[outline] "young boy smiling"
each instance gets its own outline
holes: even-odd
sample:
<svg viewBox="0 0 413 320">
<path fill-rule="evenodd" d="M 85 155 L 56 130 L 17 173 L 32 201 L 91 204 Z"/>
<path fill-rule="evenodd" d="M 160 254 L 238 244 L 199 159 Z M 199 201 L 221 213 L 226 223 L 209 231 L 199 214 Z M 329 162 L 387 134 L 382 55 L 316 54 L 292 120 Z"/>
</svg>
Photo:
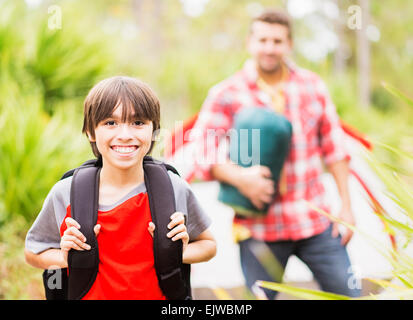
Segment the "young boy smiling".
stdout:
<svg viewBox="0 0 413 320">
<path fill-rule="evenodd" d="M 160 127 L 160 108 L 158 98 L 147 85 L 136 79 L 127 77 L 117 76 L 102 81 L 92 88 L 85 100 L 83 132 L 88 136 L 94 154 L 102 161 L 99 184 L 99 198 L 98 219 L 94 230 L 97 237 L 99 249 L 99 270 L 94 283 L 83 299 L 166 299 L 159 286 L 154 265 L 153 241 L 152 237 L 156 226 L 152 223 L 148 197 L 144 182 L 143 159 L 153 148 L 154 134 Z M 71 218 L 70 209 L 70 189 L 72 176 L 56 183 L 49 193 L 37 218 L 27 234 L 25 253 L 26 261 L 35 267 L 44 269 L 55 268 L 66 268 L 69 250 L 90 250 L 78 222 Z M 215 241 L 209 229 L 210 219 L 203 211 L 187 183 L 174 173 L 168 171 L 173 187 L 177 211 L 171 215 L 167 237 L 174 241 L 183 241 L 183 263 L 189 264 L 209 260 L 216 254 L 216 246 Z"/>
</svg>

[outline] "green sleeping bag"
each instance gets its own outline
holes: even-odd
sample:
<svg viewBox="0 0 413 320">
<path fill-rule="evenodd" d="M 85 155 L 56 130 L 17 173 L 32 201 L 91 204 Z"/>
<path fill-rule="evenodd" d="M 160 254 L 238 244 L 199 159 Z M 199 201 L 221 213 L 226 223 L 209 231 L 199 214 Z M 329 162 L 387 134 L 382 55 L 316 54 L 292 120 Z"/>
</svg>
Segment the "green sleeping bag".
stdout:
<svg viewBox="0 0 413 320">
<path fill-rule="evenodd" d="M 243 109 L 235 115 L 233 128 L 230 136 L 229 155 L 231 161 L 243 167 L 249 167 L 255 165 L 267 166 L 272 171 L 272 178 L 277 186 L 283 166 L 284 162 L 288 155 L 289 151 L 292 133 L 292 125 L 284 116 L 271 110 L 257 107 L 252 107 Z M 225 183 L 221 183 L 218 198 L 222 202 L 232 207 L 238 215 L 249 217 L 266 215 L 269 205 L 268 203 L 262 210 L 257 209 L 250 201 L 239 192 L 237 188 Z"/>
</svg>

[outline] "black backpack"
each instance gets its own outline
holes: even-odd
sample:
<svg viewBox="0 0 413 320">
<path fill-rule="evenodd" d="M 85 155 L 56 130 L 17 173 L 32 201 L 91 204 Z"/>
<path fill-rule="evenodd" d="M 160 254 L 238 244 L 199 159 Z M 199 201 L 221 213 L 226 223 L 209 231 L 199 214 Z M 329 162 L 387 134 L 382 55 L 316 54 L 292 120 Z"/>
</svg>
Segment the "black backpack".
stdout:
<svg viewBox="0 0 413 320">
<path fill-rule="evenodd" d="M 101 160 L 89 160 L 80 166 L 65 173 L 61 179 L 73 176 L 70 195 L 71 215 L 81 226 L 80 230 L 86 238 L 92 249 L 83 251 L 70 250 L 68 256 L 68 268 L 63 269 L 47 270 L 43 271 L 43 282 L 47 300 L 75 300 L 80 299 L 90 290 L 97 276 L 99 261 L 98 243 L 93 230 L 97 222 L 99 186 L 99 174 L 102 164 Z M 182 241 L 173 241 L 165 236 L 169 231 L 168 226 L 171 214 L 176 211 L 174 192 L 167 170 L 179 174 L 172 166 L 154 159 L 149 156 L 145 156 L 143 164 L 145 183 L 148 195 L 152 221 L 156 226 L 153 237 L 154 249 L 154 262 L 159 285 L 166 298 L 172 300 L 187 300 L 192 299 L 190 281 L 190 265 L 182 263 Z"/>
</svg>

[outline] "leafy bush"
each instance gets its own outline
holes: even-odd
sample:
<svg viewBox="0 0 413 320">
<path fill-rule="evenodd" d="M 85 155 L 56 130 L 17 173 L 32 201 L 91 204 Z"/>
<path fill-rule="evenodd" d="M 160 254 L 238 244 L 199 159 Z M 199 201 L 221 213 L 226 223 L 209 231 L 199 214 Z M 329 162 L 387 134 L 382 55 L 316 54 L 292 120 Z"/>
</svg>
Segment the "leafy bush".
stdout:
<svg viewBox="0 0 413 320">
<path fill-rule="evenodd" d="M 104 75 L 106 68 L 110 63 L 108 49 L 97 36 L 93 41 L 93 32 L 83 33 L 87 27 L 82 23 L 78 23 L 75 28 L 68 25 L 63 29 L 51 30 L 47 27 L 47 15 L 38 16 L 35 11 L 28 10 L 24 1 L 2 1 L 0 6 L 0 128 L 2 135 L 0 142 L 0 228 L 5 222 L 20 215 L 27 221 L 32 221 L 37 214 L 48 191 L 66 170 L 78 165 L 91 155 L 86 139 L 81 136 L 81 102 L 92 85 Z M 76 13 L 68 9 L 62 11 L 75 17 Z"/>
<path fill-rule="evenodd" d="M 5 133 L 0 141 L 0 203 L 1 207 L 0 214 L 0 222 L 4 222 L 16 215 L 22 215 L 28 222 L 35 217 L 41 207 L 42 201 L 51 187 L 60 177 L 66 171 L 72 167 L 78 165 L 86 156 L 88 148 L 86 138 L 83 144 L 80 135 L 81 128 L 79 119 L 77 126 L 73 124 L 74 117 L 69 118 L 62 108 L 51 119 L 42 109 L 42 97 L 38 94 L 32 95 L 18 96 L 3 102 L 3 106 L 0 118 L 0 131 Z"/>
<path fill-rule="evenodd" d="M 0 300 L 21 299 L 45 299 L 42 281 L 42 270 L 34 268 L 25 263 L 23 252 L 24 248 L 24 239 L 27 228 L 27 223 L 23 217 L 15 217 L 10 220 L 0 228 L 0 259 L 1 263 L 0 270 Z"/>
<path fill-rule="evenodd" d="M 109 62 L 103 42 L 82 34 L 82 30 L 66 27 L 61 29 L 53 30 L 49 29 L 46 22 L 42 21 L 37 28 L 36 33 L 36 40 L 33 55 L 27 63 L 27 68 L 31 74 L 39 83 L 43 91 L 45 102 L 44 106 L 46 111 L 52 115 L 55 105 L 60 101 L 73 98 L 84 98 L 88 91 L 99 79 L 105 72 Z"/>
</svg>

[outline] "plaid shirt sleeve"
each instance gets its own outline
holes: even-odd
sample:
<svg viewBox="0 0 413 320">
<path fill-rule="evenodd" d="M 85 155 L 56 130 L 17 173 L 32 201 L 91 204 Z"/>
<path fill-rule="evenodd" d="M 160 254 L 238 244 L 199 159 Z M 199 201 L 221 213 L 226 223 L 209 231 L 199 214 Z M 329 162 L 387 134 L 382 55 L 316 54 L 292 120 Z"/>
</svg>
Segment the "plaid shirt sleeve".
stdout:
<svg viewBox="0 0 413 320">
<path fill-rule="evenodd" d="M 205 181 L 209 181 L 214 179 L 211 174 L 211 169 L 214 164 L 223 163 L 227 156 L 226 142 L 228 139 L 228 133 L 232 126 L 233 118 L 232 108 L 235 102 L 234 96 L 230 89 L 222 90 L 221 85 L 217 85 L 210 90 L 206 99 L 200 111 L 197 122 L 195 124 L 190 136 L 191 142 L 194 143 L 194 167 L 195 177 Z"/>
<path fill-rule="evenodd" d="M 320 121 L 320 129 L 319 133 L 320 139 L 320 146 L 325 164 L 328 165 L 343 160 L 350 161 L 351 158 L 345 144 L 345 135 L 341 127 L 339 117 L 337 113 L 336 108 L 330 97 L 327 87 L 321 79 L 317 83 L 316 88 L 319 100 L 321 102 L 323 110 Z"/>
</svg>

